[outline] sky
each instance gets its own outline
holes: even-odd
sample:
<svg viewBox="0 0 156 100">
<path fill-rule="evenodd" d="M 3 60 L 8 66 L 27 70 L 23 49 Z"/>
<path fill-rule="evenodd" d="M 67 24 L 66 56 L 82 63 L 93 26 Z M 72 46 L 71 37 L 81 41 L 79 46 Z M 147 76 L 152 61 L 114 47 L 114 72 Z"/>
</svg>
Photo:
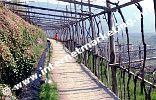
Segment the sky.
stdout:
<svg viewBox="0 0 156 100">
<path fill-rule="evenodd" d="M 65 2 L 54 0 L 21 0 L 19 1 L 26 2 L 28 3 L 33 1 L 34 2 L 43 2 L 47 3 L 47 1 L 49 5 L 49 3 L 63 5 L 68 5 L 70 4 Z M 145 0 L 140 2 L 142 6 L 143 5 L 145 7 L 153 10 L 153 8 L 151 7 L 154 7 L 150 5 L 153 5 L 153 0 Z M 91 0 L 91 3 L 94 4 L 104 6 L 106 2 L 106 0 Z M 120 3 L 118 4 L 122 4 L 125 3 L 129 1 L 132 1 L 130 0 L 112 0 L 110 1 L 115 2 L 119 1 Z M 87 2 L 89 0 L 83 0 L 83 2 Z M 80 0 L 75 0 L 78 1 L 82 1 Z"/>
<path fill-rule="evenodd" d="M 57 3 L 64 5 L 68 4 L 70 3 L 61 2 L 63 1 L 51 0 L 22 0 L 20 1 L 32 2 L 30 1 L 41 2 L 47 2 L 55 4 L 59 4 Z M 91 0 L 92 2 L 91 3 L 99 5 L 103 5 L 104 2 L 105 4 L 106 0 Z M 153 1 L 151 0 L 145 0 L 143 1 L 145 5 L 146 4 L 148 6 L 150 6 L 151 5 Z M 128 2 L 126 1 L 131 1 L 129 0 L 112 0 L 110 1 L 115 2 L 120 1 L 121 4 Z M 83 0 L 83 2 L 87 2 L 89 0 Z M 78 0 L 76 1 L 80 1 L 82 0 Z"/>
</svg>

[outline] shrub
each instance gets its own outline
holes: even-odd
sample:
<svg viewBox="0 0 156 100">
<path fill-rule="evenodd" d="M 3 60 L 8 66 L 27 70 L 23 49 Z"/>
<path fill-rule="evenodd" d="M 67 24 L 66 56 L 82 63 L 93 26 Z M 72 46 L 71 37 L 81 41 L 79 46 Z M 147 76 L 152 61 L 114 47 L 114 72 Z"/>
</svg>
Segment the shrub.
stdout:
<svg viewBox="0 0 156 100">
<path fill-rule="evenodd" d="M 58 100 L 59 98 L 57 89 L 55 84 L 52 84 L 46 83 L 41 86 L 40 99 L 42 100 L 46 100 L 48 97 L 48 100 Z"/>
</svg>

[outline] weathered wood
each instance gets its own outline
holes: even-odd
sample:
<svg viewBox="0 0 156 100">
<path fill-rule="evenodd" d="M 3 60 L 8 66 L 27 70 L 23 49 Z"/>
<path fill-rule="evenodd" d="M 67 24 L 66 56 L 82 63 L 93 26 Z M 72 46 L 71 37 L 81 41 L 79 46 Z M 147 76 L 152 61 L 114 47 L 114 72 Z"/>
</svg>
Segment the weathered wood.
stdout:
<svg viewBox="0 0 156 100">
<path fill-rule="evenodd" d="M 79 18 L 78 18 L 67 16 L 58 15 L 50 14 L 41 13 L 32 11 L 28 11 L 20 10 L 13 10 L 16 12 L 20 12 L 29 13 L 36 14 L 49 16 L 60 17 L 66 18 L 77 19 L 81 19 Z"/>
<path fill-rule="evenodd" d="M 33 15 L 29 15 L 31 16 L 26 15 L 18 14 L 24 18 L 28 18 L 27 17 L 31 19 L 34 19 L 44 21 L 48 20 L 49 21 L 69 21 L 74 22 L 76 20 L 64 20 L 59 18 L 55 18 L 47 17 L 39 16 L 35 15 L 37 16 Z"/>
<path fill-rule="evenodd" d="M 100 15 L 110 12 L 110 11 L 113 12 L 120 8 L 123 8 L 130 5 L 134 4 L 138 2 L 142 1 L 144 0 L 133 0 L 129 2 L 121 5 L 118 7 L 110 8 L 110 10 L 105 11 L 101 11 L 101 12 L 90 16 L 82 19 L 78 21 L 80 21 L 85 20 L 90 18 L 91 17 L 99 16 Z"/>
<path fill-rule="evenodd" d="M 154 4 L 155 16 L 155 30 L 156 28 L 156 0 L 153 0 Z"/>
<path fill-rule="evenodd" d="M 111 12 L 113 12 L 121 8 L 123 8 L 133 4 L 137 3 L 141 1 L 144 1 L 142 0 L 132 0 L 128 2 L 118 6 L 110 9 Z"/>
<path fill-rule="evenodd" d="M 18 6 L 20 6 L 28 8 L 37 9 L 51 11 L 56 12 L 60 12 L 67 13 L 72 14 L 70 13 L 74 14 L 86 16 L 89 16 L 89 14 L 86 14 L 77 12 L 67 11 L 54 9 L 49 8 L 45 8 L 41 7 L 33 6 L 22 4 L 9 2 L 4 1 L 5 4 L 13 5 Z"/>
<path fill-rule="evenodd" d="M 105 10 L 108 11 L 109 11 L 109 8 L 102 6 L 92 4 L 88 3 L 86 3 L 74 0 L 57 0 L 60 1 L 71 3 L 77 4 L 85 6 L 92 7 Z"/>
<path fill-rule="evenodd" d="M 112 35 L 110 36 L 109 37 L 109 51 L 110 49 L 109 53 L 110 51 L 109 56 L 110 64 L 114 64 L 115 62 L 115 58 L 116 60 L 115 55 L 115 50 L 114 46 L 115 48 L 114 40 L 114 36 Z M 117 96 L 118 94 L 118 86 L 117 82 L 116 69 L 117 71 L 116 67 L 111 67 L 112 77 L 112 90 Z M 109 30 L 112 31 L 113 25 L 113 21 L 112 12 L 109 12 L 108 15 L 108 22 Z M 111 5 L 108 3 L 110 0 L 105 0 L 108 1 L 107 3 L 107 7 L 110 8 L 111 8 Z"/>
<path fill-rule="evenodd" d="M 76 23 L 75 28 L 75 37 L 76 35 L 75 39 L 76 37 L 76 42 L 77 44 L 76 45 L 81 43 L 78 42 L 80 42 L 79 38 L 80 40 L 79 35 L 78 23 Z M 75 2 L 74 4 L 74 9 L 76 13 L 77 11 L 77 6 Z M 76 17 L 77 18 L 77 15 L 75 15 L 75 19 Z M 73 0 L 75 1 L 77 0 Z M 77 20 L 77 19 L 76 19 L 76 20 Z"/>
</svg>

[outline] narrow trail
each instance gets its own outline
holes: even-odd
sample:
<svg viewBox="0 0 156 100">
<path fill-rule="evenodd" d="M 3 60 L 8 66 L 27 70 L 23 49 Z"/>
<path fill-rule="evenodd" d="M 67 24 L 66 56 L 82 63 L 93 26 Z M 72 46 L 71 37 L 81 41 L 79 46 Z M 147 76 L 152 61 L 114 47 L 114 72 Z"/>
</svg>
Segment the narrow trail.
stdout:
<svg viewBox="0 0 156 100">
<path fill-rule="evenodd" d="M 99 82 L 97 78 L 84 66 L 77 63 L 75 59 L 73 59 L 69 61 L 64 63 L 58 67 L 57 66 L 53 66 L 56 67 L 52 70 L 51 75 L 52 79 L 53 77 L 54 82 L 56 82 L 57 86 L 59 92 L 60 100 L 118 100 L 114 95 L 112 92 Z M 58 61 L 62 58 L 70 54 L 63 49 L 63 45 L 60 42 L 56 43 L 56 41 L 52 40 L 51 40 L 53 48 L 52 61 L 50 62 L 55 63 L 53 62 Z"/>
</svg>

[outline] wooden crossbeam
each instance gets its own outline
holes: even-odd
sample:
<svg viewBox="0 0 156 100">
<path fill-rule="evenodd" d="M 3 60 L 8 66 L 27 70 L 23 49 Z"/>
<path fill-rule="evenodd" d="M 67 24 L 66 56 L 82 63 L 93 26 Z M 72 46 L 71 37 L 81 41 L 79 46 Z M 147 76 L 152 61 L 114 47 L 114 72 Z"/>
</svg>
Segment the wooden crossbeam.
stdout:
<svg viewBox="0 0 156 100">
<path fill-rule="evenodd" d="M 33 20 L 37 22 L 50 22 L 48 23 L 55 22 L 73 22 L 70 20 L 61 20 L 63 19 L 57 20 L 53 19 L 53 20 L 44 19 L 40 19 L 30 18 L 30 20 Z"/>
<path fill-rule="evenodd" d="M 60 22 L 56 21 L 58 22 L 40 22 L 32 21 L 38 24 L 41 24 L 52 25 L 50 24 L 55 25 L 53 24 L 57 25 L 68 24 L 70 22 L 62 22 L 64 23 Z"/>
<path fill-rule="evenodd" d="M 61 28 L 58 26 L 52 25 L 46 26 L 48 25 L 37 25 L 41 27 L 54 28 Z"/>
<path fill-rule="evenodd" d="M 67 11 L 54 9 L 49 8 L 45 8 L 41 7 L 33 6 L 22 4 L 9 2 L 4 1 L 5 4 L 7 4 L 19 6 L 30 8 L 37 9 L 50 11 L 59 12 L 65 13 L 74 14 L 86 16 L 89 16 L 89 14 L 86 14 L 77 12 Z"/>
<path fill-rule="evenodd" d="M 41 28 L 44 30 L 56 30 L 56 28 Z"/>
<path fill-rule="evenodd" d="M 94 7 L 94 8 L 103 9 L 107 11 L 109 11 L 109 8 L 106 7 L 93 4 L 86 3 L 74 0 L 57 0 L 60 1 L 71 3 L 77 4 L 85 6 Z"/>
<path fill-rule="evenodd" d="M 156 87 L 156 85 L 152 83 L 147 80 L 142 78 L 143 77 L 138 76 L 134 73 L 130 71 L 129 75 L 130 73 L 132 76 L 136 76 L 139 80 L 142 80 L 147 84 L 154 87 L 155 89 Z M 113 67 L 114 66 L 119 68 L 127 72 L 129 72 L 128 69 L 127 69 L 123 66 L 119 65 L 121 66 L 118 65 L 110 64 L 108 65 Z"/>
<path fill-rule="evenodd" d="M 144 1 L 142 0 L 133 0 L 129 2 L 128 2 L 118 6 L 118 7 L 111 8 L 110 11 L 114 12 L 115 11 L 120 8 L 123 8 L 130 5 L 137 3 L 141 1 Z"/>
<path fill-rule="evenodd" d="M 45 26 L 41 25 L 37 25 L 41 28 L 44 29 L 61 29 L 63 27 L 55 26 L 49 26 L 43 25 Z"/>
<path fill-rule="evenodd" d="M 109 11 L 113 12 L 120 8 L 123 8 L 130 5 L 134 4 L 138 2 L 143 1 L 144 0 L 134 0 L 129 2 L 128 2 L 118 6 L 118 7 L 111 8 L 110 10 L 106 11 L 101 11 L 101 12 L 90 16 L 90 17 L 86 17 L 82 19 L 81 19 L 77 22 L 83 21 L 90 18 L 91 17 L 100 16 L 101 15 L 105 13 L 108 13 Z"/>
<path fill-rule="evenodd" d="M 63 23 L 52 24 L 54 23 L 49 24 L 43 23 L 38 23 L 37 25 L 50 27 L 55 26 L 56 27 L 60 27 L 69 26 L 69 24 L 67 23 L 61 24 Z"/>
<path fill-rule="evenodd" d="M 38 15 L 37 17 L 35 16 L 34 15 L 31 19 L 31 16 L 27 16 L 31 21 L 37 25 L 43 25 L 41 24 L 48 26 L 54 25 L 57 26 L 61 27 L 65 25 L 64 24 L 68 23 L 67 22 L 69 23 L 70 21 L 70 23 L 74 21 L 72 20 L 70 20 L 58 19 L 56 21 L 55 18 L 49 18 L 49 20 L 47 19 L 46 18 L 47 17 L 38 17 L 41 18 L 45 18 L 45 19 L 37 19 Z M 25 17 L 27 15 L 21 15 Z M 55 20 L 51 20 L 52 19 L 53 19 Z M 56 22 L 58 23 L 53 23 Z M 46 21 L 47 21 L 47 22 L 46 23 Z"/>
<path fill-rule="evenodd" d="M 40 19 L 30 18 L 31 21 L 37 24 L 48 24 L 46 25 L 53 24 L 62 24 L 74 22 L 72 20 L 70 21 L 71 20 L 66 20 L 66 21 L 59 19 L 61 20 L 52 20 Z"/>
<path fill-rule="evenodd" d="M 59 17 L 66 18 L 75 19 L 79 19 L 81 18 L 77 18 L 68 16 L 57 15 L 51 14 L 47 14 L 38 12 L 30 11 L 18 10 L 13 10 L 16 12 L 20 12 L 29 13 L 42 15 L 51 16 Z"/>
<path fill-rule="evenodd" d="M 69 23 L 65 22 L 67 23 L 60 23 L 62 22 L 58 23 L 46 23 L 42 22 L 44 23 L 37 23 L 37 25 L 41 25 L 52 26 L 60 26 L 58 27 L 63 26 L 67 26 L 68 25 L 69 27 Z"/>
<path fill-rule="evenodd" d="M 63 23 L 61 22 L 66 23 L 68 22 L 66 21 L 67 22 L 61 21 L 44 21 L 40 20 L 42 21 L 38 20 L 32 20 L 33 22 L 38 23 L 45 23 L 49 24 L 50 23 Z"/>
<path fill-rule="evenodd" d="M 26 17 L 31 19 L 40 20 L 45 20 L 46 22 L 46 20 L 59 21 L 76 21 L 74 20 L 69 19 L 71 20 L 69 20 L 57 18 L 53 18 L 40 16 L 31 15 L 27 16 L 29 15 L 18 14 L 21 16 Z"/>
<path fill-rule="evenodd" d="M 68 25 L 68 23 L 63 23 L 65 24 L 59 23 L 37 23 L 35 24 L 40 25 L 45 26 L 43 25 L 48 26 L 56 26 L 60 27 Z"/>
</svg>

